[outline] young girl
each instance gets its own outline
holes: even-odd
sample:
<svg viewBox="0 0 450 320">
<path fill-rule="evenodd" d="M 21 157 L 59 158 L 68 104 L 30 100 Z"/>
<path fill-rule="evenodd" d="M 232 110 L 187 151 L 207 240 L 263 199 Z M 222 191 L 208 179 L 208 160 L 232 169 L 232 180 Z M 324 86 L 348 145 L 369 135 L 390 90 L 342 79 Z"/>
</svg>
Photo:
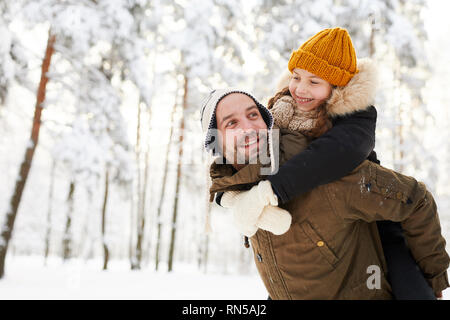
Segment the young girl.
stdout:
<svg viewBox="0 0 450 320">
<path fill-rule="evenodd" d="M 375 68 L 369 60 L 357 61 L 350 37 L 345 29 L 335 28 L 323 30 L 306 41 L 298 50 L 293 52 L 288 65 L 290 77 L 286 78 L 281 90 L 269 101 L 268 107 L 272 112 L 275 123 L 279 128 L 300 132 L 309 138 L 311 142 L 306 150 L 295 156 L 281 167 L 277 174 L 267 178 L 281 203 L 286 203 L 294 197 L 310 190 L 319 185 L 336 180 L 348 174 L 367 156 L 373 147 L 376 115 L 376 111 L 372 106 L 376 81 Z M 394 296 L 398 299 L 433 299 L 434 295 L 412 257 L 405 242 L 400 224 L 386 221 L 377 222 L 388 267 L 390 280 Z M 376 155 L 372 153 L 372 160 L 378 162 Z"/>
</svg>

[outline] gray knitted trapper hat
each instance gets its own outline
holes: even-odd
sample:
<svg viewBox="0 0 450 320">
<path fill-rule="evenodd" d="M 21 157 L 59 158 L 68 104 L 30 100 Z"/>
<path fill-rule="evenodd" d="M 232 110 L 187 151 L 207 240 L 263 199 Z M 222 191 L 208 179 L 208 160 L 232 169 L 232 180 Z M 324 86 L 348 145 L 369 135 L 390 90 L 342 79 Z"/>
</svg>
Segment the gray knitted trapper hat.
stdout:
<svg viewBox="0 0 450 320">
<path fill-rule="evenodd" d="M 212 133 L 212 129 L 217 129 L 216 113 L 216 109 L 219 102 L 226 96 L 232 93 L 241 93 L 246 95 L 250 97 L 254 101 L 258 108 L 269 130 L 273 128 L 273 119 L 272 115 L 269 110 L 258 101 L 249 93 L 245 91 L 234 88 L 227 88 L 223 89 L 212 90 L 202 105 L 201 112 L 201 119 L 202 129 L 205 136 L 204 146 L 207 151 L 213 151 L 213 144 L 215 136 Z"/>
</svg>

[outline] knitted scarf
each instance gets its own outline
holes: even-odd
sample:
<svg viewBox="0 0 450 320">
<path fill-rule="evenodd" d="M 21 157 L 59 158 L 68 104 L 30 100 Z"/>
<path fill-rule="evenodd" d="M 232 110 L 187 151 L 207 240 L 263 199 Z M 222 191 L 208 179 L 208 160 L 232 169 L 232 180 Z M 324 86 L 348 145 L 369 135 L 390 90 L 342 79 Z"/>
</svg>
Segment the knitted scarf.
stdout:
<svg viewBox="0 0 450 320">
<path fill-rule="evenodd" d="M 302 133 L 308 136 L 312 129 L 316 128 L 319 124 L 319 108 L 314 109 L 310 111 L 303 111 L 297 108 L 295 100 L 289 95 L 284 95 L 275 101 L 272 108 L 270 109 L 274 118 L 274 122 L 278 127 Z M 331 128 L 331 123 L 325 123 L 329 130 L 330 126 Z"/>
</svg>

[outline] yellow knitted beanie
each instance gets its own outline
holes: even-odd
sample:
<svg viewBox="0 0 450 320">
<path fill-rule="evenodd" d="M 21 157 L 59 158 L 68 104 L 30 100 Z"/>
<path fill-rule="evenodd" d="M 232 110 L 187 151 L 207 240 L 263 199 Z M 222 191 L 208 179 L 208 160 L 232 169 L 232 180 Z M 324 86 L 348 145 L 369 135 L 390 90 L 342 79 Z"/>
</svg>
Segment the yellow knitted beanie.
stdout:
<svg viewBox="0 0 450 320">
<path fill-rule="evenodd" d="M 338 27 L 331 29 L 325 29 L 310 38 L 300 46 L 300 48 L 292 53 L 288 65 L 289 71 L 292 73 L 295 68 L 303 69 L 320 77 L 333 85 L 340 86 L 345 86 L 358 71 L 357 66 L 357 61 L 355 51 L 350 37 L 347 30 Z"/>
</svg>

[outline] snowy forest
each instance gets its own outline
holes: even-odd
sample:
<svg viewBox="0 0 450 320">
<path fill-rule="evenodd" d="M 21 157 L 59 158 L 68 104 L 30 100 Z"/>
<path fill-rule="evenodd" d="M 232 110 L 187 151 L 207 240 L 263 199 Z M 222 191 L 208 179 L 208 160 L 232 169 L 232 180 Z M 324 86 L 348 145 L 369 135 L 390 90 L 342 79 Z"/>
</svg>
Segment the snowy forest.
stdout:
<svg viewBox="0 0 450 320">
<path fill-rule="evenodd" d="M 450 239 L 450 122 L 449 101 L 450 64 L 448 59 L 450 23 L 444 13 L 450 9 L 446 1 L 432 0 L 201 0 L 0 0 L 0 299 L 21 298 L 141 298 L 145 299 L 202 298 L 235 298 L 266 299 L 266 292 L 254 266 L 252 250 L 244 247 L 243 238 L 233 226 L 228 211 L 209 201 L 209 166 L 212 158 L 204 151 L 200 115 L 201 103 L 212 89 L 233 86 L 246 88 L 265 104 L 275 93 L 276 83 L 286 69 L 290 54 L 311 36 L 324 28 L 339 26 L 347 29 L 351 35 L 358 58 L 370 57 L 379 65 L 380 83 L 375 105 L 378 112 L 375 150 L 382 165 L 423 181 L 436 199 L 444 238 Z M 211 216 L 212 232 L 205 233 L 205 218 Z"/>
</svg>

